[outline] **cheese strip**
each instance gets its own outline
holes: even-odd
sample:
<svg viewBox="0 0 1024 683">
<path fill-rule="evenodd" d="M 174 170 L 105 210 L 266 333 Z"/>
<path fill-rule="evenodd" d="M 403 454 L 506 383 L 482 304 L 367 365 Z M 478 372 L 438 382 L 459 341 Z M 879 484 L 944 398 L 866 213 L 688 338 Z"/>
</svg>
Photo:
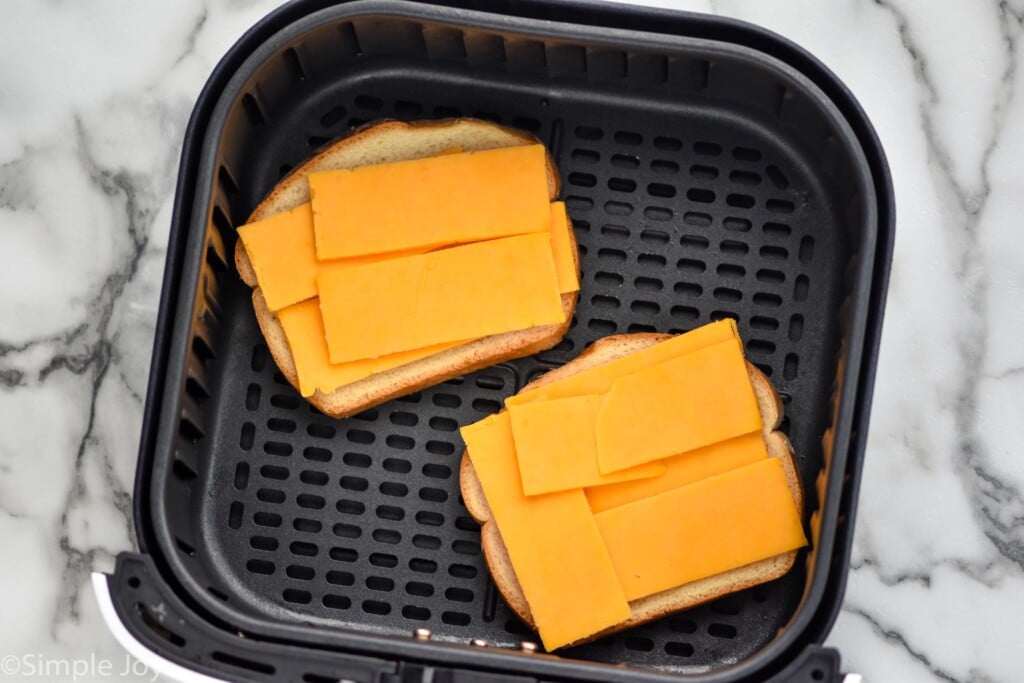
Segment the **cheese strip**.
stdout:
<svg viewBox="0 0 1024 683">
<path fill-rule="evenodd" d="M 474 338 L 565 321 L 549 236 L 546 232 L 512 237 L 320 273 L 316 278 L 331 363 L 371 358 L 446 342 Z"/>
<path fill-rule="evenodd" d="M 564 202 L 554 202 L 550 205 L 551 215 L 550 230 L 553 253 L 560 292 L 565 293 L 579 291 L 578 268 L 576 262 L 576 252 L 570 239 L 571 223 L 567 215 Z"/>
<path fill-rule="evenodd" d="M 576 490 L 526 498 L 521 488 L 508 412 L 503 412 L 461 429 L 470 458 L 482 487 L 492 516 L 507 550 L 514 571 L 546 649 L 553 650 L 628 619 L 632 614 L 582 491 Z"/>
<path fill-rule="evenodd" d="M 668 457 L 761 429 L 762 423 L 758 402 L 750 381 L 739 339 L 732 339 L 658 364 L 616 380 L 609 391 L 599 412 L 596 429 L 599 465 L 601 473 L 609 473 Z"/>
<path fill-rule="evenodd" d="M 299 381 L 300 394 L 305 397 L 313 395 L 317 390 L 326 393 L 378 373 L 436 354 L 465 342 L 445 343 L 388 355 L 373 359 L 366 359 L 340 364 L 330 364 L 318 299 L 311 299 L 282 309 L 277 313 L 291 351 Z"/>
<path fill-rule="evenodd" d="M 634 600 L 780 554 L 806 545 L 799 513 L 787 484 L 781 462 L 774 457 L 657 496 L 599 513 L 594 517 L 628 600 Z"/>
<path fill-rule="evenodd" d="M 315 253 L 313 221 L 311 205 L 307 202 L 293 209 L 240 227 L 237 232 L 243 243 L 269 310 L 275 312 L 285 307 L 317 296 L 316 275 L 325 270 L 364 264 L 401 256 L 425 253 L 428 248 L 418 248 L 385 255 L 376 254 L 325 261 L 318 260 Z M 551 203 L 551 217 L 550 232 L 560 292 L 565 293 L 579 291 L 578 272 L 569 233 L 572 229 L 562 202 Z M 460 153 L 459 147 L 441 154 Z"/>
<path fill-rule="evenodd" d="M 318 261 L 315 254 L 311 205 L 306 203 L 293 209 L 240 227 L 238 231 L 269 310 L 275 312 L 287 306 L 317 297 L 316 274 L 325 270 L 363 264 L 381 260 L 381 256 L 373 255 L 328 261 Z M 398 256 L 422 253 L 427 249 L 420 248 L 392 255 Z"/>
<path fill-rule="evenodd" d="M 614 381 L 625 376 L 674 358 L 720 342 L 739 338 L 735 323 L 731 318 L 706 325 L 606 363 L 600 364 L 558 381 L 536 389 L 527 390 L 506 399 L 506 406 L 519 405 L 533 401 L 546 400 L 591 394 L 603 394 L 609 391 Z"/>
<path fill-rule="evenodd" d="M 603 396 L 584 396 L 546 401 L 539 401 L 508 408 L 524 494 L 528 496 L 652 477 L 664 474 L 666 467 L 661 463 L 654 462 L 603 476 L 598 467 L 596 439 L 594 433 L 598 410 L 603 402 Z"/>
<path fill-rule="evenodd" d="M 666 492 L 767 458 L 768 454 L 763 436 L 759 431 L 716 443 L 660 461 L 667 469 L 662 475 L 652 478 L 589 488 L 585 490 L 592 512 L 598 513 L 639 500 L 656 496 Z M 638 468 L 632 468 L 622 472 L 632 472 Z"/>
<path fill-rule="evenodd" d="M 414 160 L 313 173 L 308 174 L 314 220 L 316 251 L 319 259 L 331 259 L 464 243 L 526 233 L 547 232 L 551 217 L 548 194 L 546 153 L 542 145 L 529 145 L 465 153 L 450 154 Z"/>
</svg>

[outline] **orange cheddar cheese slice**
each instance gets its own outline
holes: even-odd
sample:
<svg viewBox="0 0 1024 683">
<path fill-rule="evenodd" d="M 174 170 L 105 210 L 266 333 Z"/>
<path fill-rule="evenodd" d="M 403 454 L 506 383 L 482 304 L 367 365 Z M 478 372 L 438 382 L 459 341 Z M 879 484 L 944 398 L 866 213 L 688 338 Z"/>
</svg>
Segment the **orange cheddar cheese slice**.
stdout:
<svg viewBox="0 0 1024 683">
<path fill-rule="evenodd" d="M 674 489 L 768 458 L 765 442 L 761 432 L 754 432 L 674 456 L 659 462 L 665 465 L 666 471 L 657 477 L 602 486 L 587 488 L 586 493 L 592 512 L 597 513 L 643 499 L 653 497 Z M 622 472 L 631 472 L 638 468 L 632 468 Z"/>
<path fill-rule="evenodd" d="M 461 429 L 469 455 L 486 497 L 493 519 L 504 543 L 517 578 L 545 646 L 549 650 L 571 643 L 629 618 L 631 612 L 614 568 L 582 491 L 576 490 L 529 497 L 524 495 L 520 482 L 509 414 L 504 411 Z"/>
<path fill-rule="evenodd" d="M 533 401 L 546 400 L 591 394 L 603 394 L 609 391 L 614 381 L 622 377 L 714 344 L 739 338 L 735 323 L 732 319 L 725 319 L 706 325 L 606 363 L 598 365 L 561 380 L 536 389 L 529 389 L 506 399 L 506 406 L 519 405 Z"/>
<path fill-rule="evenodd" d="M 379 254 L 327 261 L 318 261 L 315 254 L 312 211 L 308 202 L 293 209 L 240 227 L 237 232 L 244 245 L 269 310 L 275 312 L 287 306 L 317 297 L 316 274 L 325 270 L 373 262 L 383 259 Z M 427 249 L 416 249 L 392 255 L 397 256 L 423 253 Z"/>
<path fill-rule="evenodd" d="M 603 402 L 603 396 L 581 396 L 512 406 L 508 409 L 524 494 L 528 496 L 652 477 L 665 474 L 666 467 L 662 463 L 654 462 L 602 476 L 598 467 L 596 439 L 594 432 L 598 412 Z"/>
<path fill-rule="evenodd" d="M 799 514 L 787 484 L 781 462 L 773 457 L 651 498 L 597 513 L 594 517 L 628 601 L 637 599 L 777 555 L 807 545 Z"/>
<path fill-rule="evenodd" d="M 600 472 L 609 473 L 675 455 L 761 429 L 762 423 L 758 402 L 750 381 L 739 339 L 731 339 L 652 366 L 615 380 L 605 398 L 597 419 L 596 432 Z"/>
<path fill-rule="evenodd" d="M 317 283 L 330 360 L 337 363 L 376 357 L 452 341 L 469 339 L 565 321 L 549 233 L 543 232 L 476 243 L 433 252 L 318 273 Z"/>
<path fill-rule="evenodd" d="M 533 232 L 547 232 L 551 218 L 547 181 L 546 152 L 541 144 L 452 154 L 399 162 L 312 173 L 308 175 L 314 221 L 316 252 L 319 259 L 331 259 L 464 243 Z"/>
<path fill-rule="evenodd" d="M 276 311 L 286 306 L 316 297 L 315 275 L 319 269 L 314 249 L 312 229 L 312 214 L 310 204 L 306 203 L 293 209 L 237 228 L 238 234 L 244 245 L 257 280 L 269 309 Z"/>
<path fill-rule="evenodd" d="M 326 393 L 378 373 L 386 371 L 441 352 L 464 342 L 445 343 L 387 355 L 372 359 L 365 359 L 339 364 L 332 364 L 329 359 L 323 324 L 317 298 L 283 308 L 277 313 L 294 360 L 299 382 L 300 394 L 305 397 L 312 396 L 317 390 Z"/>
<path fill-rule="evenodd" d="M 554 202 L 550 205 L 551 215 L 550 230 L 553 253 L 560 292 L 567 293 L 579 290 L 578 271 L 573 247 L 570 237 L 571 225 L 566 210 L 564 202 Z"/>
</svg>

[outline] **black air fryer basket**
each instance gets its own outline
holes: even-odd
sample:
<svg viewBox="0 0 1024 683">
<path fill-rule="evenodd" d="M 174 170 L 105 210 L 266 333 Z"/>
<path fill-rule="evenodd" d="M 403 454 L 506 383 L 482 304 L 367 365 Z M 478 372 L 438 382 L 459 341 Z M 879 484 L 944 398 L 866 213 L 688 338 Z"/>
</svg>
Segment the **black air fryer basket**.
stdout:
<svg viewBox="0 0 1024 683">
<path fill-rule="evenodd" d="M 198 100 L 184 143 L 140 451 L 135 500 L 140 554 L 122 555 L 106 585 L 118 616 L 133 638 L 171 663 L 228 680 L 389 681 L 649 681 L 693 677 L 704 681 L 839 680 L 837 654 L 821 646 L 842 601 L 893 235 L 893 205 L 888 169 L 874 133 L 851 94 L 819 63 L 794 45 L 761 29 L 720 18 L 600 4 L 480 0 L 432 2 L 297 0 L 270 15 L 241 38 L 219 65 Z M 504 397 L 607 334 L 640 331 L 681 332 L 723 317 L 737 319 L 749 358 L 770 376 L 782 396 L 806 496 L 805 524 L 813 543 L 784 578 L 592 643 L 547 656 L 521 646 L 538 640 L 498 597 L 480 552 L 479 530 L 459 499 L 458 466 L 463 448 L 457 428 L 498 410 Z M 382 118 L 415 119 L 476 116 L 532 131 L 551 149 L 563 177 L 563 195 L 576 229 L 582 268 L 580 301 L 567 338 L 550 351 L 452 380 L 340 421 L 327 418 L 304 402 L 279 374 L 262 341 L 247 288 L 232 267 L 235 229 L 280 178 L 314 151 L 357 126 Z"/>
</svg>

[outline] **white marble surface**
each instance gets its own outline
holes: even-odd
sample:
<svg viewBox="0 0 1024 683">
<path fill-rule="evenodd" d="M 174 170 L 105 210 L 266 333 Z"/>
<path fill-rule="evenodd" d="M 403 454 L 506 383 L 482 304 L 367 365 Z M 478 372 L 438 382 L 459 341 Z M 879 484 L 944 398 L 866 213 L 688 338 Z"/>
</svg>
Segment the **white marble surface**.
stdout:
<svg viewBox="0 0 1024 683">
<path fill-rule="evenodd" d="M 763 24 L 812 49 L 853 89 L 878 129 L 894 172 L 899 216 L 895 257 L 851 572 L 844 610 L 828 642 L 842 649 L 846 666 L 873 681 L 1020 681 L 1024 634 L 1024 401 L 1024 123 L 1024 86 L 1020 85 L 1023 1 L 850 0 L 749 3 L 663 0 L 657 4 L 721 13 Z M 175 2 L 6 0 L 0 30 L 0 310 L 0 606 L 0 656 L 14 654 L 25 660 L 106 658 L 119 674 L 125 656 L 100 624 L 87 581 L 91 569 L 110 570 L 115 553 L 131 547 L 130 490 L 180 142 L 192 104 L 213 65 L 240 33 L 276 4 L 273 0 L 179 0 Z"/>
</svg>

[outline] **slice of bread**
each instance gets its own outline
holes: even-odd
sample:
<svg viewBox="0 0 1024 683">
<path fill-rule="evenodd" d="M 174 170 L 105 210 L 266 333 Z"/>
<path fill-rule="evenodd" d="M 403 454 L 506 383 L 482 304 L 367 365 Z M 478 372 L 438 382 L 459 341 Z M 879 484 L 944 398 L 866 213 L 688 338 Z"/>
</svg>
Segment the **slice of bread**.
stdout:
<svg viewBox="0 0 1024 683">
<path fill-rule="evenodd" d="M 339 140 L 298 167 L 279 183 L 255 209 L 248 221 L 253 222 L 293 208 L 310 200 L 308 184 L 304 175 L 312 172 L 430 157 L 454 148 L 473 151 L 539 143 L 537 139 L 525 133 L 474 118 L 412 123 L 388 120 L 370 124 Z M 307 399 L 322 412 L 336 418 L 346 417 L 394 398 L 497 363 L 537 353 L 556 345 L 567 331 L 575 309 L 577 292 L 561 295 L 567 322 L 490 336 L 457 346 L 435 355 L 358 381 L 326 393 L 318 391 Z M 272 356 L 286 379 L 297 389 L 298 379 L 292 354 L 278 318 L 267 307 L 242 241 L 236 240 L 235 265 L 242 280 L 253 288 L 253 304 L 258 323 Z M 559 177 L 553 161 L 548 154 L 547 163 L 549 198 L 555 200 L 559 192 Z M 573 234 L 570 230 L 577 273 L 579 261 Z"/>
<path fill-rule="evenodd" d="M 785 574 L 793 566 L 797 551 L 791 551 L 767 559 L 667 590 L 629 603 L 632 615 L 629 619 L 572 644 L 578 644 L 659 618 L 671 613 L 707 602 L 721 596 L 772 580 Z M 484 492 L 467 452 L 463 455 L 460 470 L 460 488 L 467 510 L 482 525 L 481 541 L 485 559 L 499 592 L 515 613 L 532 628 L 536 627 L 497 526 L 492 520 Z M 803 510 L 803 495 L 790 441 L 778 428 L 783 416 L 782 404 L 773 386 L 763 373 L 748 362 L 747 366 L 763 419 L 763 433 L 769 456 L 782 460 L 785 476 L 798 510 Z M 524 387 L 523 391 L 543 386 L 666 340 L 670 335 L 650 333 L 609 336 L 596 342 L 579 356 L 563 366 L 547 373 Z"/>
</svg>

